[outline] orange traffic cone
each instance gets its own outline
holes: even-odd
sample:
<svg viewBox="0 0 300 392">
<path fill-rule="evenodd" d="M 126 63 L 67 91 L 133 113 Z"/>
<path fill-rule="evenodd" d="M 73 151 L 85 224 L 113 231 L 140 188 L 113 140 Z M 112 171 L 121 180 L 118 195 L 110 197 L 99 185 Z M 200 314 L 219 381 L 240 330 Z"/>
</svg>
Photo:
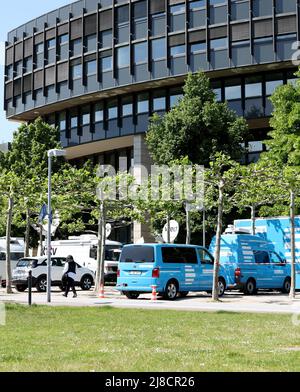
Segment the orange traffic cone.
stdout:
<svg viewBox="0 0 300 392">
<path fill-rule="evenodd" d="M 100 286 L 99 298 L 102 299 L 106 298 L 105 297 L 104 292 L 104 286 L 102 283 Z"/>
<path fill-rule="evenodd" d="M 157 294 L 156 290 L 157 286 L 155 285 L 150 286 L 152 287 L 152 290 L 151 301 L 156 301 L 157 299 Z"/>
</svg>

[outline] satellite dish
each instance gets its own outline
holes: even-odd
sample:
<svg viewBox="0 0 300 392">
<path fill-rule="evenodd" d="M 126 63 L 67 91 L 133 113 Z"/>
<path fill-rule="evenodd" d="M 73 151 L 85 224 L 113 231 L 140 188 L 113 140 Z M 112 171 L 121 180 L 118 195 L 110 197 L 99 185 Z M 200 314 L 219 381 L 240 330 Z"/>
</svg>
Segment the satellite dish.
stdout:
<svg viewBox="0 0 300 392">
<path fill-rule="evenodd" d="M 173 220 L 171 220 L 169 224 L 170 226 L 170 242 L 174 242 L 177 237 L 179 233 L 179 225 L 177 221 Z M 168 243 L 168 225 L 167 222 L 164 226 L 162 233 L 162 236 L 165 243 Z"/>
<path fill-rule="evenodd" d="M 110 223 L 107 223 L 105 228 L 106 230 L 106 238 L 110 238 L 108 237 L 110 236 L 112 231 L 112 227 Z"/>
</svg>

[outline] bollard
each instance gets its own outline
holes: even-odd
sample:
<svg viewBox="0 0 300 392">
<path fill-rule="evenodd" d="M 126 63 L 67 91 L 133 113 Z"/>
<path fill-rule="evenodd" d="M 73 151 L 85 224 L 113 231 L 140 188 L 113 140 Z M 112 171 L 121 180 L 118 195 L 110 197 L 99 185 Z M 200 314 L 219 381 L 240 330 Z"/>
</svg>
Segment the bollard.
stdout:
<svg viewBox="0 0 300 392">
<path fill-rule="evenodd" d="M 157 301 L 157 294 L 156 290 L 157 286 L 155 285 L 150 286 L 152 287 L 152 290 L 151 301 Z"/>
<path fill-rule="evenodd" d="M 106 298 L 105 297 L 104 292 L 104 286 L 102 283 L 100 286 L 99 298 L 102 299 Z"/>
<path fill-rule="evenodd" d="M 30 269 L 28 279 L 28 305 L 31 306 L 32 304 L 32 272 Z"/>
</svg>

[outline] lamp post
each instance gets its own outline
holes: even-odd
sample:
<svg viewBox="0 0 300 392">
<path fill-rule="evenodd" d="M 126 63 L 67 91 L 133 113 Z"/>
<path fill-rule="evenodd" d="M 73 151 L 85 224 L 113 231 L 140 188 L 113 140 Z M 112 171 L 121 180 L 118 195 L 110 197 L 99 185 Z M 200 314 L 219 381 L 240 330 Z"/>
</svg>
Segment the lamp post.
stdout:
<svg viewBox="0 0 300 392">
<path fill-rule="evenodd" d="M 47 302 L 50 303 L 51 301 L 51 225 L 52 221 L 51 204 L 51 181 L 52 163 L 51 158 L 53 157 L 66 156 L 66 150 L 53 149 L 48 151 L 48 212 L 47 210 L 48 215 L 48 219 L 47 240 Z"/>
</svg>

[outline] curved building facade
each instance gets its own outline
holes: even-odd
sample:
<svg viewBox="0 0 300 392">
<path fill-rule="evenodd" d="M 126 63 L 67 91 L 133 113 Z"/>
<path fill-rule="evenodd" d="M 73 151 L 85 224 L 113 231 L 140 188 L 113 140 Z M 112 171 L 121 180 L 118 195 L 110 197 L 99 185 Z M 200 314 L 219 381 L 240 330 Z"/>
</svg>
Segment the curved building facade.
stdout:
<svg viewBox="0 0 300 392">
<path fill-rule="evenodd" d="M 250 130 L 246 143 L 250 149 L 246 161 L 253 161 L 264 147 L 261 141 L 266 138 L 272 106 L 268 98 L 278 85 L 295 81 L 295 68 L 291 61 L 293 52 L 292 43 L 299 41 L 300 25 L 300 0 L 80 0 L 35 19 L 8 33 L 5 64 L 5 107 L 7 118 L 17 121 L 31 121 L 40 115 L 49 123 L 59 127 L 62 145 L 68 149 L 69 157 L 74 160 L 93 157 L 96 162 L 111 163 L 118 167 L 120 158 L 126 158 L 129 167 L 133 158 L 136 163 L 150 163 L 143 140 L 143 135 L 147 129 L 149 116 L 155 112 L 162 114 L 171 108 L 182 95 L 182 87 L 186 74 L 201 69 L 207 72 L 218 99 L 222 101 L 227 100 L 231 108 L 248 119 Z"/>
</svg>

